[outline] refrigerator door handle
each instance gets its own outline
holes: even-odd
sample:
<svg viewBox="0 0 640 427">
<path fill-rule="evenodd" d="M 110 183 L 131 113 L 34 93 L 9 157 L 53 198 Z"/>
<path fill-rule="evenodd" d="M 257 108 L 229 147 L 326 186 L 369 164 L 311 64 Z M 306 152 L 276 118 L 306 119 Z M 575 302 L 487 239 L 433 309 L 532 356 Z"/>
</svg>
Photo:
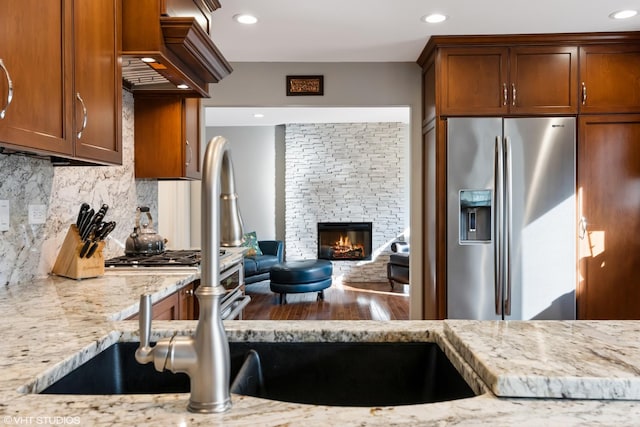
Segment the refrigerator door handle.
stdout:
<svg viewBox="0 0 640 427">
<path fill-rule="evenodd" d="M 505 137 L 504 142 L 504 226 L 505 239 L 503 245 L 504 285 L 504 316 L 511 315 L 512 267 L 511 263 L 512 259 L 513 234 L 512 225 L 512 163 L 511 142 L 509 137 Z"/>
<path fill-rule="evenodd" d="M 497 136 L 495 142 L 494 175 L 494 184 L 495 188 L 494 201 L 494 216 L 493 220 L 494 236 L 494 288 L 495 314 L 502 315 L 503 311 L 503 279 L 502 254 L 503 232 L 502 222 L 503 202 L 503 149 L 500 136 Z"/>
</svg>

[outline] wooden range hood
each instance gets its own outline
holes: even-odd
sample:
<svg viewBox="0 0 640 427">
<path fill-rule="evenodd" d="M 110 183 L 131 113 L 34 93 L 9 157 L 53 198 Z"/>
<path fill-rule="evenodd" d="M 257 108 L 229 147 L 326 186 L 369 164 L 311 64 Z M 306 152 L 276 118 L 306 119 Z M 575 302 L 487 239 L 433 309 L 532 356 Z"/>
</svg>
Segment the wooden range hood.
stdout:
<svg viewBox="0 0 640 427">
<path fill-rule="evenodd" d="M 135 94 L 174 94 L 189 97 L 209 97 L 208 83 L 216 83 L 231 73 L 232 68 L 214 44 L 208 33 L 210 22 L 210 15 L 220 4 L 211 0 L 193 0 L 193 9 L 185 12 L 172 4 L 181 2 L 150 0 L 123 0 L 122 33 L 122 68 L 124 85 Z M 141 58 L 153 58 L 156 62 L 149 63 L 143 62 Z M 188 89 L 180 89 L 177 85 L 187 85 Z M 192 12 L 194 16 L 184 16 Z M 182 16 L 171 16 L 176 13 Z"/>
</svg>

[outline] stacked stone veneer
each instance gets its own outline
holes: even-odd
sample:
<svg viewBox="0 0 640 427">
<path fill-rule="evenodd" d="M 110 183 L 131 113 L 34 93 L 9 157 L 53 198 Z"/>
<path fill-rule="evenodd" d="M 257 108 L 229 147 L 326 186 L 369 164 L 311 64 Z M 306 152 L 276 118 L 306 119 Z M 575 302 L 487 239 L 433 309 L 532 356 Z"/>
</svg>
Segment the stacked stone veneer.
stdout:
<svg viewBox="0 0 640 427">
<path fill-rule="evenodd" d="M 386 265 L 388 261 L 390 244 L 404 232 L 407 205 L 406 177 L 403 169 L 408 125 L 400 123 L 342 123 L 338 124 L 292 124 L 285 127 L 285 251 L 287 260 L 317 258 L 317 222 L 373 222 L 372 242 L 373 252 L 371 261 L 333 261 L 335 276 L 351 282 L 376 281 L 386 281 Z"/>
</svg>

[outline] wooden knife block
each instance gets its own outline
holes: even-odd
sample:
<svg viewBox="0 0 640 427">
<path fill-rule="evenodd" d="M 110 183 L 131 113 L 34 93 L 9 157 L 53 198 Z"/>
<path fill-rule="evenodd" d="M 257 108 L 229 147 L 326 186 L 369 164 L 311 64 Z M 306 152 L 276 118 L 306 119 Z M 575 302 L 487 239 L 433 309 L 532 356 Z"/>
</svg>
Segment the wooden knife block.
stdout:
<svg viewBox="0 0 640 427">
<path fill-rule="evenodd" d="M 73 223 L 69 229 L 58 255 L 52 271 L 55 275 L 76 279 L 92 278 L 104 275 L 104 259 L 103 250 L 105 243 L 102 241 L 98 243 L 98 247 L 91 258 L 80 258 L 80 252 L 84 244 L 82 241 L 77 226 Z"/>
</svg>

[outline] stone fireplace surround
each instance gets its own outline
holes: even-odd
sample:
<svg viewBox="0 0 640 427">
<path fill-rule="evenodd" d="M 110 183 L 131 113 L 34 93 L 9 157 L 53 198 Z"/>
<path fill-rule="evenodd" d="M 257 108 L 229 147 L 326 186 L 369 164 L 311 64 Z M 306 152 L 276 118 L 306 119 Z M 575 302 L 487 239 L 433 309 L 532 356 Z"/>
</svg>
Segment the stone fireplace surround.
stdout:
<svg viewBox="0 0 640 427">
<path fill-rule="evenodd" d="M 312 259 L 317 258 L 317 222 L 373 222 L 371 260 L 355 261 L 332 261 L 334 266 L 334 277 L 349 282 L 386 282 L 386 267 L 390 251 L 390 244 L 401 236 L 407 226 L 408 197 L 405 158 L 405 151 L 408 144 L 408 125 L 403 123 L 325 123 L 319 124 L 290 124 L 285 126 L 285 255 L 287 260 Z"/>
</svg>

